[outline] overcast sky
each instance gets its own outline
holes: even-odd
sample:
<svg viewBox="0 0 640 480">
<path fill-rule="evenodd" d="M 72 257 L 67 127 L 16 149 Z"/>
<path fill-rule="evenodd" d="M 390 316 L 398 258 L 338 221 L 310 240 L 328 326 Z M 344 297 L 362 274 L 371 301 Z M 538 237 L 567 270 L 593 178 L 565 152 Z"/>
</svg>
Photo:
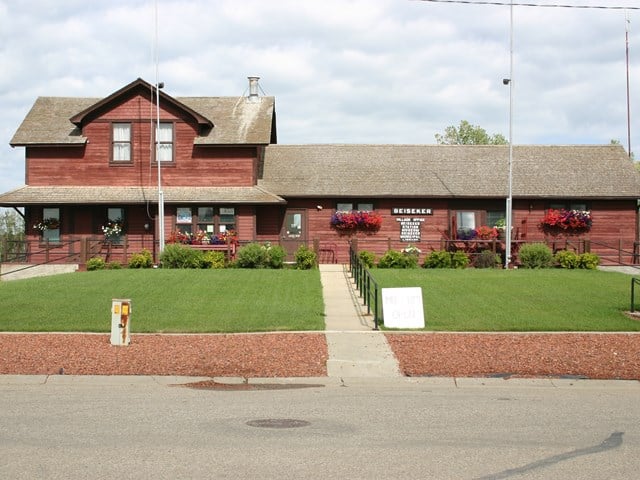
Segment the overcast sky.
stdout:
<svg viewBox="0 0 640 480">
<path fill-rule="evenodd" d="M 509 75 L 510 6 L 454 4 L 407 0 L 158 0 L 159 76 L 170 96 L 238 96 L 247 93 L 247 75 L 259 75 L 262 90 L 276 99 L 279 144 L 345 143 L 434 144 L 434 135 L 463 120 L 509 138 L 509 90 L 501 81 Z M 139 77 L 155 84 L 155 0 L 32 0 L 26 1 L 0 0 L 0 193 L 24 184 L 24 148 L 10 148 L 9 141 L 38 96 L 106 96 Z M 527 7 L 517 5 L 514 9 L 513 144 L 603 144 L 615 139 L 627 146 L 627 107 L 625 45 L 625 10 Z M 640 10 L 628 10 L 630 49 L 632 151 L 640 151 L 640 61 Z M 638 0 L 529 0 L 545 6 L 555 3 L 579 5 L 638 6 Z"/>
</svg>

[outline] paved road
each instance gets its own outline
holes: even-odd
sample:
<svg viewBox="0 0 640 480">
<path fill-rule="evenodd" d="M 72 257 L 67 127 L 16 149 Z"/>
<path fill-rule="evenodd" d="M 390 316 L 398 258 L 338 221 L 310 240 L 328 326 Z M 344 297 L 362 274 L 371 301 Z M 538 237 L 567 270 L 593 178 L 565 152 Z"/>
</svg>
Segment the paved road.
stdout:
<svg viewBox="0 0 640 480">
<path fill-rule="evenodd" d="M 557 478 L 584 479 L 636 479 L 640 466 L 640 383 L 622 382 L 478 379 L 366 379 L 341 381 L 327 378 L 297 380 L 299 388 L 265 387 L 248 391 L 226 390 L 202 390 L 168 385 L 178 380 L 145 377 L 134 380 L 113 378 L 71 377 L 33 377 L 30 384 L 5 376 L 0 384 L 0 477 L 13 479 L 126 478 L 244 478 L 400 479 L 415 478 L 460 479 L 524 479 Z"/>
</svg>

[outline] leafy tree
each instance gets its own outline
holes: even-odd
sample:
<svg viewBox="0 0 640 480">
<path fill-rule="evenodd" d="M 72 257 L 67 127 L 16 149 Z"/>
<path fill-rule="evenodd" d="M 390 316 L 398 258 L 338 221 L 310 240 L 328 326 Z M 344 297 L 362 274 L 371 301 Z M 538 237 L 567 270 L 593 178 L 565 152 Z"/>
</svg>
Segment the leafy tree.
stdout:
<svg viewBox="0 0 640 480">
<path fill-rule="evenodd" d="M 5 253 L 10 254 L 19 253 L 23 248 L 23 244 L 18 242 L 23 241 L 25 237 L 24 228 L 24 222 L 22 217 L 15 211 L 6 209 L 0 209 L 0 257 L 4 256 Z M 2 251 L 6 245 L 7 252 Z"/>
<path fill-rule="evenodd" d="M 504 145 L 508 144 L 507 139 L 501 134 L 488 135 L 487 131 L 479 126 L 471 125 L 467 120 L 461 120 L 459 127 L 449 126 L 445 128 L 444 134 L 434 134 L 438 144 L 453 145 Z"/>
<path fill-rule="evenodd" d="M 622 145 L 619 139 L 611 139 L 610 144 L 613 145 Z M 631 154 L 629 156 L 631 160 L 635 162 L 635 156 L 633 152 L 631 152 Z M 640 165 L 637 164 L 639 163 L 634 163 L 634 165 L 636 168 L 636 169 L 640 170 Z"/>
</svg>

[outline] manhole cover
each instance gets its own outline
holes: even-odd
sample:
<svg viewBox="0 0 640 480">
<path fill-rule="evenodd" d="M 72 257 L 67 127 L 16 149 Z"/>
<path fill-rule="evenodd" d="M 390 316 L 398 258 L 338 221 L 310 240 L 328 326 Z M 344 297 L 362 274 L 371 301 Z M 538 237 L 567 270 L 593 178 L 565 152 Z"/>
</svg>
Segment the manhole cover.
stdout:
<svg viewBox="0 0 640 480">
<path fill-rule="evenodd" d="M 246 423 L 249 426 L 263 428 L 271 428 L 278 429 L 291 428 L 295 428 L 304 427 L 310 425 L 310 422 L 302 420 L 294 419 L 260 419 L 256 420 L 253 420 Z"/>
</svg>

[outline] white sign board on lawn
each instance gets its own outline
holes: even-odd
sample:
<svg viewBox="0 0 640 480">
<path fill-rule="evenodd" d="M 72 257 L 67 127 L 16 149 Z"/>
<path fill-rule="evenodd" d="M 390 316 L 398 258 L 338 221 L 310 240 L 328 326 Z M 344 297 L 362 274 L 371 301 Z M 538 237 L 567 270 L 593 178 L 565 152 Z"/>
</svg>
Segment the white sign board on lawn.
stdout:
<svg viewBox="0 0 640 480">
<path fill-rule="evenodd" d="M 424 328 L 425 326 L 422 293 L 421 287 L 408 287 L 406 288 L 382 288 L 382 300 L 384 323 L 385 327 L 392 328 Z"/>
</svg>

